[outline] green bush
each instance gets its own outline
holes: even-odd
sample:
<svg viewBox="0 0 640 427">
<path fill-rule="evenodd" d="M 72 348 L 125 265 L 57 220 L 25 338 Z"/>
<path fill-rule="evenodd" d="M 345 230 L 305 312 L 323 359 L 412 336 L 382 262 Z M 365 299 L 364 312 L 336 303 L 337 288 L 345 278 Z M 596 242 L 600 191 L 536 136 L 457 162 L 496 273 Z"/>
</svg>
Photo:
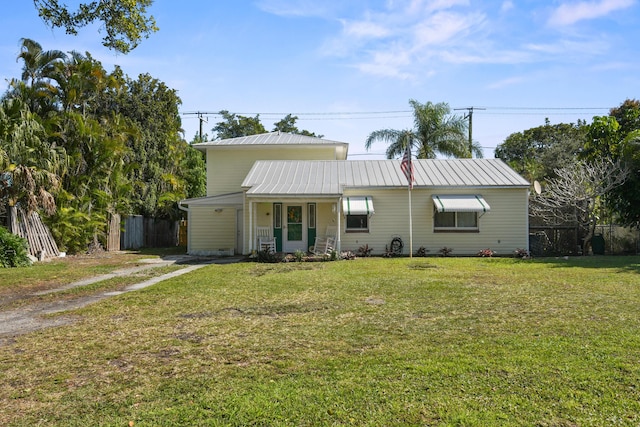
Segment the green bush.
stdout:
<svg viewBox="0 0 640 427">
<path fill-rule="evenodd" d="M 4 268 L 25 266 L 29 266 L 31 262 L 28 256 L 28 244 L 26 239 L 12 234 L 5 227 L 0 227 L 0 267 Z"/>
</svg>

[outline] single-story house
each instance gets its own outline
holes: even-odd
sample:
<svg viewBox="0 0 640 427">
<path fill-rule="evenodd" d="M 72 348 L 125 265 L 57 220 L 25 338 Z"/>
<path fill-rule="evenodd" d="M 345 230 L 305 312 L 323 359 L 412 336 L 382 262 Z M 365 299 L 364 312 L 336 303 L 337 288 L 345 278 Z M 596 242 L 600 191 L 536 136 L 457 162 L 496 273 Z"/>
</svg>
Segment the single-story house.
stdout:
<svg viewBox="0 0 640 427">
<path fill-rule="evenodd" d="M 452 248 L 454 255 L 474 255 L 486 247 L 501 255 L 513 254 L 516 249 L 528 249 L 528 205 L 529 183 L 499 159 L 438 159 L 413 161 L 415 181 L 411 192 L 398 160 L 347 160 L 347 144 L 298 135 L 272 133 L 197 144 L 207 154 L 208 193 L 206 197 L 181 201 L 181 207 L 188 212 L 188 253 L 193 254 L 249 254 L 258 250 L 258 234 L 266 232 L 275 239 L 275 249 L 282 252 L 307 251 L 315 245 L 316 239 L 329 236 L 335 240 L 335 249 L 356 251 L 366 244 L 374 254 L 383 254 L 395 237 L 404 242 L 404 253 L 408 254 L 410 240 L 414 252 L 421 246 L 434 255 L 444 247 Z"/>
</svg>

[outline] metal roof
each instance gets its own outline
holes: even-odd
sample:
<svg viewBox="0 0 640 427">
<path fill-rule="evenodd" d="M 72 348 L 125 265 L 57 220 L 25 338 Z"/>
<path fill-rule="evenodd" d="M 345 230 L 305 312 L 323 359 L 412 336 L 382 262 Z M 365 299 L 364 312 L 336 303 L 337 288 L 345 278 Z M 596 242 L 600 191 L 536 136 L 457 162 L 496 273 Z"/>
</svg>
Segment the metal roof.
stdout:
<svg viewBox="0 0 640 427">
<path fill-rule="evenodd" d="M 400 168 L 400 160 L 341 160 L 336 161 L 257 161 L 249 172 L 242 185 L 250 196 L 305 195 L 328 196 L 341 195 L 345 188 L 384 188 L 407 187 L 407 180 Z M 429 187 L 514 187 L 528 188 L 529 183 L 514 171 L 500 159 L 423 159 L 413 161 L 415 178 L 414 188 Z"/>
<path fill-rule="evenodd" d="M 347 143 L 303 135 L 277 132 L 259 134 L 219 140 L 203 142 L 203 143 L 194 144 L 193 147 L 200 149 L 212 147 L 229 146 L 248 146 L 261 145 L 265 146 L 274 145 L 323 145 L 348 146 Z"/>
</svg>

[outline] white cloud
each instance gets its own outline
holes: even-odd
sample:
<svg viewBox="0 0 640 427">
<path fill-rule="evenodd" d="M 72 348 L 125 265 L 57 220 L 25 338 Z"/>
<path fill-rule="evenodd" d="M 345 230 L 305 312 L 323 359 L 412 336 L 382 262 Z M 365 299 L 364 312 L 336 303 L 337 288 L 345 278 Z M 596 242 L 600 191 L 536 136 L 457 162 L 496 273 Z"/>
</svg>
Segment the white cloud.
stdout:
<svg viewBox="0 0 640 427">
<path fill-rule="evenodd" d="M 299 16 L 303 17 L 312 16 L 326 16 L 328 8 L 326 3 L 312 0 L 260 0 L 256 2 L 256 6 L 260 9 L 268 13 L 281 16 Z"/>
<path fill-rule="evenodd" d="M 450 9 L 456 6 L 469 6 L 469 0 L 434 0 L 422 1 L 418 0 L 413 3 L 423 3 L 427 11 L 437 11 Z"/>
<path fill-rule="evenodd" d="M 342 20 L 344 35 L 359 38 L 382 38 L 390 34 L 392 32 L 387 28 L 380 24 L 369 21 L 350 21 Z"/>
<path fill-rule="evenodd" d="M 404 70 L 412 64 L 412 58 L 410 53 L 405 50 L 391 50 L 387 51 L 380 51 L 373 53 L 371 60 L 356 65 L 356 68 L 365 73 L 385 77 L 391 77 L 403 80 L 411 79 L 412 75 Z"/>
<path fill-rule="evenodd" d="M 525 78 L 518 76 L 520 77 L 512 77 L 497 81 L 489 85 L 488 86 L 489 89 L 501 89 L 510 86 L 522 84 L 524 81 L 525 83 Z"/>
<path fill-rule="evenodd" d="M 605 16 L 615 11 L 628 8 L 634 5 L 637 2 L 634 0 L 600 0 L 596 1 L 586 1 L 570 3 L 564 3 L 554 10 L 548 21 L 551 26 L 566 26 L 574 24 L 580 21 L 595 19 Z"/>
<path fill-rule="evenodd" d="M 458 46 L 463 51 L 465 43 L 477 41 L 468 39 L 469 35 L 483 30 L 486 19 L 484 14 L 465 8 L 468 4 L 468 0 L 420 0 L 398 1 L 388 0 L 386 9 L 374 12 L 370 10 L 363 12 L 361 19 L 341 20 L 342 32 L 324 44 L 322 52 L 327 55 L 353 59 L 354 66 L 365 73 L 402 79 L 407 79 L 411 77 L 416 67 L 435 57 L 440 49 Z"/>
<path fill-rule="evenodd" d="M 605 40 L 599 39 L 567 40 L 562 39 L 552 43 L 535 43 L 527 44 L 523 47 L 529 51 L 549 56 L 562 57 L 566 58 L 570 57 L 587 55 L 591 56 L 606 53 L 609 49 L 609 43 Z"/>
<path fill-rule="evenodd" d="M 426 74 L 421 69 L 428 65 L 430 73 L 440 72 L 451 65 L 460 66 L 466 64 L 529 64 L 556 61 L 580 61 L 607 53 L 611 46 L 611 41 L 600 33 L 596 36 L 575 34 L 569 37 L 554 39 L 552 35 L 538 27 L 531 28 L 526 26 L 535 23 L 538 9 L 533 9 L 526 19 L 513 13 L 517 3 L 512 0 L 501 0 L 491 16 L 491 9 L 473 5 L 467 0 L 387 0 L 377 9 L 354 9 L 352 16 L 333 20 L 341 23 L 341 31 L 326 41 L 320 50 L 324 55 L 341 58 L 351 66 L 367 74 L 398 79 L 418 79 L 418 69 L 422 80 Z M 609 13 L 634 4 L 639 0 L 576 0 L 571 6 L 567 3 L 557 8 L 554 15 L 559 22 L 570 22 L 567 15 L 571 15 L 574 22 Z"/>
<path fill-rule="evenodd" d="M 486 49 L 476 48 L 478 49 L 456 50 L 449 50 L 438 54 L 445 62 L 453 64 L 516 64 L 529 63 L 535 59 L 529 52 L 518 50 L 508 50 Z"/>
<path fill-rule="evenodd" d="M 482 23 L 484 17 L 475 15 L 464 15 L 447 12 L 439 12 L 420 23 L 415 26 L 414 32 L 418 46 L 433 45 L 443 44 L 455 38 L 465 34 Z"/>
<path fill-rule="evenodd" d="M 508 0 L 502 3 L 500 11 L 504 13 L 509 11 L 513 9 L 515 7 L 512 1 Z"/>
</svg>

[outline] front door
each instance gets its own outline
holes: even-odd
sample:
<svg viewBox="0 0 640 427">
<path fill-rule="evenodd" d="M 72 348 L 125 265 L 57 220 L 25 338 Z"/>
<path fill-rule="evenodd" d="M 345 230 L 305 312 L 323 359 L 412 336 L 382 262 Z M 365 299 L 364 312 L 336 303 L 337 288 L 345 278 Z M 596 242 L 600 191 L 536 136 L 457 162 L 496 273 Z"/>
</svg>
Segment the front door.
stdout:
<svg viewBox="0 0 640 427">
<path fill-rule="evenodd" d="M 283 251 L 290 253 L 300 250 L 306 252 L 308 248 L 306 234 L 306 218 L 304 206 L 300 204 L 301 205 L 285 205 L 285 226 L 286 228 L 283 233 Z"/>
</svg>

